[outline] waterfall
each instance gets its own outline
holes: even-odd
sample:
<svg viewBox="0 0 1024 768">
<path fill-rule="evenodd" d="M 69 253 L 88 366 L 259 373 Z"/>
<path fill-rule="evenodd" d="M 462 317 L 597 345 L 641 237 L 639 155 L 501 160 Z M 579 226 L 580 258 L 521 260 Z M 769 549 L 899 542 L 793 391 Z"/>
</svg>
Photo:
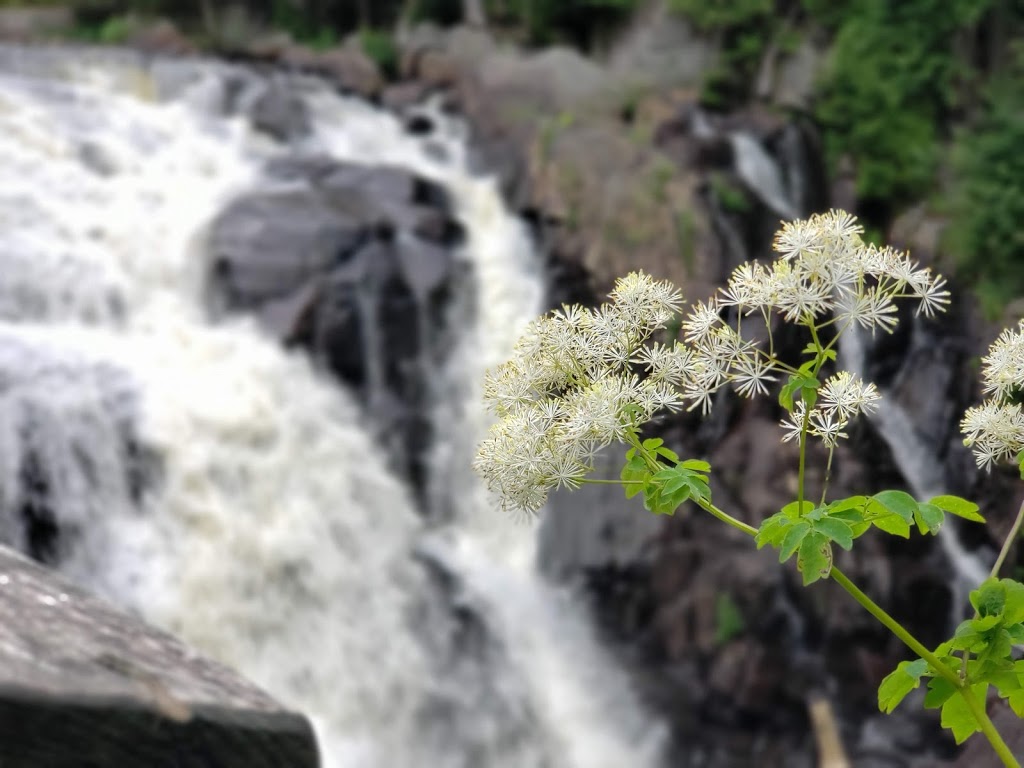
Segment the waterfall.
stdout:
<svg viewBox="0 0 1024 768">
<path fill-rule="evenodd" d="M 665 727 L 642 711 L 623 672 L 599 644 L 572 597 L 544 583 L 534 570 L 534 528 L 496 513 L 468 467 L 473 448 L 488 423 L 479 399 L 482 371 L 507 355 L 518 332 L 541 308 L 542 287 L 525 230 L 507 211 L 493 180 L 470 174 L 463 128 L 435 111 L 438 130 L 426 138 L 408 135 L 396 118 L 307 78 L 287 83 L 309 114 L 310 131 L 284 145 L 254 130 L 246 116 L 224 109 L 232 89 L 260 86 L 257 75 L 216 62 L 147 60 L 130 54 L 0 47 L 0 536 L 230 665 L 313 719 L 328 768 L 387 768 L 416 765 L 444 768 L 605 768 L 659 766 Z M 434 372 L 431 415 L 436 434 L 429 462 L 432 515 L 424 519 L 358 400 L 298 351 L 286 351 L 247 318 L 210 321 L 204 302 L 204 228 L 235 196 L 268 183 L 266 163 L 293 153 L 407 168 L 446 187 L 468 235 L 460 256 L 472 274 L 473 308 L 442 369 Z"/>
<path fill-rule="evenodd" d="M 733 149 L 735 170 L 737 175 L 760 200 L 764 205 L 784 219 L 795 219 L 800 213 L 786 189 L 782 174 L 776 161 L 756 138 L 744 132 L 737 131 L 729 134 L 729 140 Z"/>
<path fill-rule="evenodd" d="M 867 415 L 872 424 L 892 451 L 893 459 L 917 500 L 924 500 L 949 492 L 943 473 L 943 464 L 936 451 L 921 438 L 909 416 L 891 394 L 880 388 L 881 398 L 876 411 Z M 965 549 L 951 523 L 940 528 L 937 537 L 952 569 L 953 577 L 951 584 L 953 613 L 950 623 L 954 628 L 960 621 L 963 607 L 967 602 L 968 593 L 988 577 L 988 569 L 979 558 Z M 839 340 L 842 367 L 863 378 L 868 364 L 868 351 L 863 331 L 852 327 Z"/>
</svg>

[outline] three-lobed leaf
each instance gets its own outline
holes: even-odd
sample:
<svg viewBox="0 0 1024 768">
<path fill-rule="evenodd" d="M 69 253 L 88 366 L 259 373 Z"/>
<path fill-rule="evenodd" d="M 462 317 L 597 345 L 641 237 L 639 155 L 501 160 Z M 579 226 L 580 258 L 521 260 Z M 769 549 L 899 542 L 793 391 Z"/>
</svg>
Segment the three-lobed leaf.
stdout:
<svg viewBox="0 0 1024 768">
<path fill-rule="evenodd" d="M 945 728 L 950 729 L 957 744 L 961 744 L 974 733 L 980 731 L 981 727 L 962 695 L 950 696 L 941 706 L 941 725 Z M 989 683 L 980 683 L 969 687 L 976 699 L 983 707 L 987 696 Z"/>
<path fill-rule="evenodd" d="M 919 686 L 921 677 L 928 672 L 928 663 L 921 658 L 914 661 L 902 661 L 895 670 L 883 679 L 878 692 L 878 704 L 881 711 L 887 714 L 891 713 L 908 694 Z"/>
<path fill-rule="evenodd" d="M 801 540 L 798 557 L 798 568 L 801 573 L 804 587 L 822 578 L 827 578 L 831 570 L 833 559 L 831 546 L 828 538 L 824 535 L 815 531 L 811 531 Z"/>
</svg>

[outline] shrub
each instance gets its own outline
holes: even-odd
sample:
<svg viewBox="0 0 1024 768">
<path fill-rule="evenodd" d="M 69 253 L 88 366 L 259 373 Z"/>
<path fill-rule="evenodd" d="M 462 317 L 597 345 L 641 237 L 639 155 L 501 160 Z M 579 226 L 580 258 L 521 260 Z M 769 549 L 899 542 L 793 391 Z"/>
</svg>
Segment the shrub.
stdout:
<svg viewBox="0 0 1024 768">
<path fill-rule="evenodd" d="M 1022 49 L 1019 64 L 990 85 L 985 94 L 985 109 L 978 123 L 959 137 L 954 157 L 957 181 L 952 240 L 958 262 L 966 277 L 975 282 L 987 313 L 994 314 L 1009 300 L 1024 294 L 1024 183 L 1024 84 L 1024 49 Z"/>
</svg>

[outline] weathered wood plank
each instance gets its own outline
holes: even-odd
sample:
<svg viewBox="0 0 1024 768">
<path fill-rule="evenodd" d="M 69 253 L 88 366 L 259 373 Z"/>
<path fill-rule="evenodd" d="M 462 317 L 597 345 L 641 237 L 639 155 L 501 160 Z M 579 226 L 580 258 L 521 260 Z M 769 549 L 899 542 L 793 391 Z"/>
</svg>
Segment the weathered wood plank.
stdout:
<svg viewBox="0 0 1024 768">
<path fill-rule="evenodd" d="M 307 718 L 287 710 L 236 672 L 201 656 L 170 635 L 153 628 L 64 581 L 59 576 L 0 545 L 0 765 L 4 768 L 108 768 L 145 766 L 187 768 L 315 768 L 319 763 L 315 739 Z"/>
</svg>

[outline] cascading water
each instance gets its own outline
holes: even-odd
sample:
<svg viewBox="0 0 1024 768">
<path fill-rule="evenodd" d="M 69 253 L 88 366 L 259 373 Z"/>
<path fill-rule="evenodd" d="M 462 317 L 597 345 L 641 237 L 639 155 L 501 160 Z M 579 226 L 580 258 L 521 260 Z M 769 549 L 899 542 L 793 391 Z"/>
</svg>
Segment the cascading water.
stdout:
<svg viewBox="0 0 1024 768">
<path fill-rule="evenodd" d="M 917 499 L 926 499 L 949 492 L 943 473 L 943 466 L 935 450 L 920 437 L 912 421 L 897 401 L 882 388 L 882 396 L 876 411 L 867 416 L 892 452 L 893 459 Z M 988 570 L 978 557 L 965 549 L 953 527 L 947 524 L 939 530 L 938 536 L 942 549 L 952 567 L 953 577 L 951 583 L 953 613 L 950 624 L 955 627 L 961 620 L 960 614 L 967 601 L 968 593 L 988 577 Z M 841 337 L 839 344 L 841 366 L 863 378 L 868 364 L 868 348 L 863 330 L 852 328 Z"/>
<path fill-rule="evenodd" d="M 622 672 L 598 646 L 578 609 L 534 574 L 533 530 L 494 513 L 468 467 L 472 449 L 487 421 L 478 403 L 481 371 L 506 355 L 519 328 L 540 309 L 542 289 L 523 228 L 506 211 L 493 183 L 468 173 L 463 140 L 452 125 L 430 140 L 408 136 L 396 119 L 310 80 L 295 83 L 311 116 L 312 132 L 286 147 L 254 132 L 246 117 L 223 114 L 227 77 L 256 78 L 213 62 L 149 62 L 124 54 L 2 48 L 0 63 L 0 536 L 49 560 L 63 571 L 231 665 L 313 719 L 328 767 L 609 768 L 658 765 L 664 730 L 644 717 Z M 400 165 L 446 186 L 468 233 L 463 257 L 472 268 L 477 311 L 436 379 L 431 497 L 441 523 L 425 523 L 354 398 L 299 353 L 287 353 L 244 318 L 211 325 L 204 309 L 203 226 L 236 195 L 266 183 L 264 163 L 288 153 L 324 155 L 354 163 Z"/>
</svg>

